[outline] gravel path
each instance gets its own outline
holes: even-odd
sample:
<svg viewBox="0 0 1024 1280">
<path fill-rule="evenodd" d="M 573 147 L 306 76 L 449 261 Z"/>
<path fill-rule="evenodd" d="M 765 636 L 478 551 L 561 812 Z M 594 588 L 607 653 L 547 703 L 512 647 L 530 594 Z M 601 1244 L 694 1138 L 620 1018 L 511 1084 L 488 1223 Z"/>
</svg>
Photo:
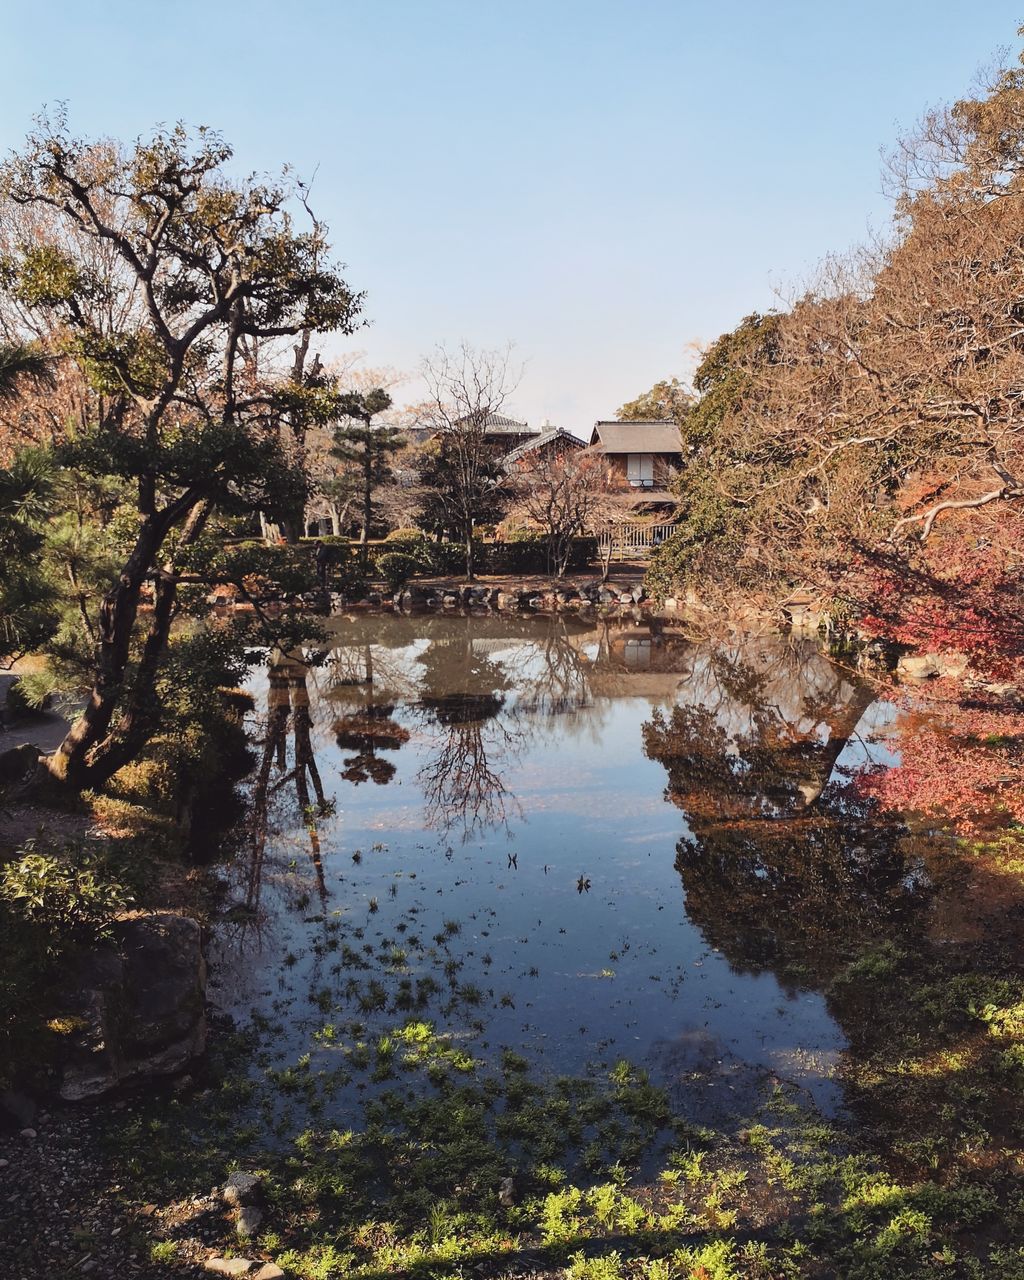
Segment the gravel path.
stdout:
<svg viewBox="0 0 1024 1280">
<path fill-rule="evenodd" d="M 0 1129 L 0 1274 L 4 1280 L 38 1280 L 90 1276 L 95 1280 L 130 1278 L 210 1277 L 203 1263 L 232 1232 L 226 1209 L 215 1193 L 164 1206 L 143 1202 L 122 1178 L 106 1151 L 101 1132 L 109 1119 L 109 1107 L 126 1108 L 124 1102 L 40 1112 L 25 1129 Z"/>
</svg>

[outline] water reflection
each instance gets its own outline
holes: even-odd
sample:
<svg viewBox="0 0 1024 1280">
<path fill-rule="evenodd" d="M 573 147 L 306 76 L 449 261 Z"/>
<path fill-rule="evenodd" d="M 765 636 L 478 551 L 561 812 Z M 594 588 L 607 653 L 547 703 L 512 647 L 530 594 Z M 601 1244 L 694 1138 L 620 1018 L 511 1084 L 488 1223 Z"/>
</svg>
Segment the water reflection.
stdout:
<svg viewBox="0 0 1024 1280">
<path fill-rule="evenodd" d="M 532 1046 L 551 1069 L 573 1071 L 623 1056 L 643 1059 L 696 1098 L 699 1079 L 739 1104 L 743 1085 L 780 1073 L 804 1086 L 827 1110 L 839 1104 L 831 1067 L 845 1040 L 820 993 L 854 932 L 912 909 L 904 856 L 891 832 L 870 831 L 837 782 L 841 769 L 864 761 L 874 713 L 869 692 L 809 645 L 706 649 L 665 620 L 430 616 L 360 617 L 338 619 L 326 655 L 275 655 L 266 676 L 266 731 L 252 785 L 253 841 L 250 863 L 232 868 L 242 900 L 258 910 L 252 952 L 243 960 L 237 931 L 217 933 L 214 999 L 239 1019 L 253 1011 L 278 1018 L 277 1055 L 307 1053 L 324 1020 L 361 1036 L 381 1034 L 408 1015 L 410 991 L 434 993 L 415 1009 L 455 1035 L 479 1039 L 489 1053 Z M 320 909 L 311 917 L 304 881 L 311 865 Z"/>
<path fill-rule="evenodd" d="M 331 685 L 329 695 L 335 703 L 348 708 L 333 721 L 331 727 L 337 747 L 355 753 L 342 759 L 341 777 L 356 785 L 368 781 L 382 786 L 395 778 L 395 763 L 381 753 L 398 751 L 409 739 L 409 733 L 393 718 L 399 691 L 388 688 L 387 669 L 382 673 L 375 662 L 374 649 L 369 643 L 347 652 L 332 650 L 330 657 Z"/>
<path fill-rule="evenodd" d="M 867 939 L 902 926 L 919 910 L 928 888 L 926 880 L 909 876 L 904 830 L 897 824 L 879 819 L 870 806 L 852 796 L 836 772 L 836 763 L 856 745 L 859 764 L 870 757 L 869 741 L 878 729 L 870 714 L 875 700 L 870 687 L 824 661 L 813 647 L 799 644 L 767 651 L 718 649 L 697 654 L 681 702 L 667 712 L 657 710 L 643 728 L 644 753 L 664 766 L 669 778 L 665 796 L 685 814 L 687 832 L 677 843 L 675 864 L 683 882 L 689 915 L 739 970 L 772 969 L 785 983 L 823 989 L 856 947 Z"/>
<path fill-rule="evenodd" d="M 259 761 L 253 781 L 251 819 L 252 846 L 244 905 L 252 912 L 258 907 L 263 876 L 272 801 L 281 800 L 289 783 L 293 787 L 298 819 L 306 833 L 319 896 L 323 902 L 327 893 L 317 821 L 332 812 L 333 804 L 327 800 L 312 744 L 312 713 L 307 681 L 309 666 L 299 658 L 274 650 L 267 673 L 265 722 Z"/>
</svg>

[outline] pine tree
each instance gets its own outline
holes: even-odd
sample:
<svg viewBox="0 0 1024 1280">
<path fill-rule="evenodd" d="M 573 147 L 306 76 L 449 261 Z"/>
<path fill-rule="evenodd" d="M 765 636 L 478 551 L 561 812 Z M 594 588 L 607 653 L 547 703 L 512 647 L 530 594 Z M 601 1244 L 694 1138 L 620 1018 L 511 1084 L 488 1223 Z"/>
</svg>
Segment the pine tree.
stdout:
<svg viewBox="0 0 1024 1280">
<path fill-rule="evenodd" d="M 367 544 L 373 519 L 375 491 L 392 478 L 391 456 L 403 447 L 403 438 L 399 429 L 373 422 L 376 417 L 392 406 L 391 396 L 380 387 L 365 393 L 352 392 L 341 395 L 338 404 L 339 414 L 351 424 L 336 427 L 332 456 L 350 469 L 340 482 L 351 486 L 359 495 L 361 502 L 360 530 L 361 562 L 364 570 L 367 562 Z"/>
</svg>

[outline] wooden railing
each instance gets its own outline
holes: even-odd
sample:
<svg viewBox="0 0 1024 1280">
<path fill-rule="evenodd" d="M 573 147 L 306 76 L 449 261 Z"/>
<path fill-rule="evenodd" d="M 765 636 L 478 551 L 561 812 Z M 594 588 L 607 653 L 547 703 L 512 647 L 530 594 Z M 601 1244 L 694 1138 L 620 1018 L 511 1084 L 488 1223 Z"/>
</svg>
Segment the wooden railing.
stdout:
<svg viewBox="0 0 1024 1280">
<path fill-rule="evenodd" d="M 657 546 L 674 532 L 677 526 L 671 523 L 656 524 L 641 522 L 625 522 L 599 534 L 599 545 L 605 555 L 611 547 L 611 559 L 619 561 L 646 557 Z"/>
</svg>

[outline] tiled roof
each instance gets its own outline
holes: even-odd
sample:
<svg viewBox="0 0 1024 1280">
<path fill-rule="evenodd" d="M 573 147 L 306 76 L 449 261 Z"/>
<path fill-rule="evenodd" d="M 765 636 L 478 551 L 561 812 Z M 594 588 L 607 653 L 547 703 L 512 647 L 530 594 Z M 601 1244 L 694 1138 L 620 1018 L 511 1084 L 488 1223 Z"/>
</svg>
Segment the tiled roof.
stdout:
<svg viewBox="0 0 1024 1280">
<path fill-rule="evenodd" d="M 531 429 L 527 423 L 518 421 L 498 413 L 490 413 L 483 421 L 484 430 L 489 434 L 514 434 L 535 433 L 537 429 Z"/>
<path fill-rule="evenodd" d="M 533 451 L 539 449 L 556 440 L 561 439 L 574 446 L 585 447 L 584 442 L 563 428 L 553 428 L 522 443 L 507 454 L 504 459 L 505 464 L 513 462 Z"/>
<path fill-rule="evenodd" d="M 663 454 L 682 453 L 678 426 L 671 420 L 623 421 L 613 420 L 609 421 L 598 421 L 594 426 L 590 443 L 600 445 L 605 453 L 659 453 Z"/>
</svg>

